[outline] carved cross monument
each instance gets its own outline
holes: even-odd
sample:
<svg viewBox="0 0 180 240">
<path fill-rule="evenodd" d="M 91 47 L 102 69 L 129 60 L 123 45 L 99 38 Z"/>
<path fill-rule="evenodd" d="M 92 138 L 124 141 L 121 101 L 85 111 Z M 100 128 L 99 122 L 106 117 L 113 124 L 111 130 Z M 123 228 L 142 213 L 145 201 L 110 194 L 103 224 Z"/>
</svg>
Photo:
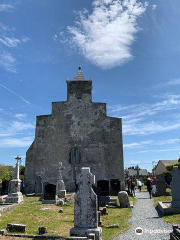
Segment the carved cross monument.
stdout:
<svg viewBox="0 0 180 240">
<path fill-rule="evenodd" d="M 20 191 L 21 180 L 19 179 L 20 163 L 21 159 L 18 155 L 15 159 L 17 160 L 16 167 L 16 176 L 15 176 L 16 178 L 12 180 L 11 181 L 9 185 L 8 196 L 6 199 L 6 203 L 19 203 L 23 201 L 23 196 L 21 192 Z"/>
<path fill-rule="evenodd" d="M 77 180 L 78 190 L 75 196 L 75 200 L 74 221 L 74 226 L 75 227 L 70 230 L 70 235 L 73 236 L 77 236 L 86 237 L 90 234 L 94 234 L 96 240 L 101 240 L 102 238 L 102 229 L 98 227 L 98 205 L 97 196 L 94 192 L 92 188 L 92 186 L 95 182 L 95 176 L 91 174 L 90 169 L 91 168 L 83 168 L 81 169 L 81 173 L 79 176 Z"/>
<path fill-rule="evenodd" d="M 173 168 L 172 175 L 171 189 L 172 191 L 172 200 L 171 204 L 172 208 L 180 208 L 180 172 L 178 168 L 178 166 L 174 166 Z"/>
<path fill-rule="evenodd" d="M 62 166 L 62 162 L 59 162 L 58 170 L 59 172 L 59 180 L 57 181 L 56 190 L 56 195 L 60 198 L 65 198 L 66 194 L 65 185 L 63 180 L 63 176 L 62 172 L 65 168 Z"/>
</svg>

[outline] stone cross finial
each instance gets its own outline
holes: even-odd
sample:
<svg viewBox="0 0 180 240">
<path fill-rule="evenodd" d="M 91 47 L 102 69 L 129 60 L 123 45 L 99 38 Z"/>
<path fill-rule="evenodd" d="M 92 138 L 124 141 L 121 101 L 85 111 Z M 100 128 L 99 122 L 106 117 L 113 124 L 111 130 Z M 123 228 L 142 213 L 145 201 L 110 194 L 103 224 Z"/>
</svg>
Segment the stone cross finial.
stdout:
<svg viewBox="0 0 180 240">
<path fill-rule="evenodd" d="M 78 68 L 78 72 L 75 78 L 73 79 L 76 81 L 84 81 L 85 79 L 82 74 L 80 65 Z"/>
<path fill-rule="evenodd" d="M 86 186 L 91 187 L 95 182 L 95 176 L 90 173 L 90 168 L 83 168 L 81 169 L 81 173 L 78 177 L 77 180 L 77 184 L 81 187 L 85 186 L 88 185 Z"/>
</svg>

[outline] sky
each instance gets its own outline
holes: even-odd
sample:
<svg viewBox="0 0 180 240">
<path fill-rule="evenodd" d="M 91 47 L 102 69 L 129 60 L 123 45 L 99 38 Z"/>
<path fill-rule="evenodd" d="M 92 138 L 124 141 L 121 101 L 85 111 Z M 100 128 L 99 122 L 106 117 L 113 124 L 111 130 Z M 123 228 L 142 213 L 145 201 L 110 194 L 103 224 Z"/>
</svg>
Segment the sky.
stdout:
<svg viewBox="0 0 180 240">
<path fill-rule="evenodd" d="M 67 97 L 66 78 L 74 79 L 79 65 L 81 65 L 84 78 L 93 80 L 93 102 L 107 102 L 107 116 L 123 118 L 124 162 L 126 167 L 138 165 L 142 168 L 152 169 L 153 164 L 163 159 L 173 160 L 179 158 L 180 152 L 180 69 L 179 65 L 180 61 L 180 13 L 180 0 L 151 0 L 147 1 L 141 0 L 68 0 L 64 1 L 54 0 L 38 0 L 34 1 L 26 0 L 0 1 L 0 163 L 14 165 L 16 156 L 20 155 L 24 164 L 26 152 L 34 138 L 35 128 L 37 115 L 51 114 L 51 103 L 57 101 L 65 101 Z"/>
</svg>

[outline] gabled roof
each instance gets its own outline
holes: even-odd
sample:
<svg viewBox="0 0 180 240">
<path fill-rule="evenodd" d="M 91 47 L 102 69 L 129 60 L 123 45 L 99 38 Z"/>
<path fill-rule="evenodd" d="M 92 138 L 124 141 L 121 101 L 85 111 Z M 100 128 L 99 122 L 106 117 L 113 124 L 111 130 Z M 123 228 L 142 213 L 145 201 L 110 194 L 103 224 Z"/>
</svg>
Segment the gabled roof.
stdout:
<svg viewBox="0 0 180 240">
<path fill-rule="evenodd" d="M 159 160 L 160 163 L 161 161 L 163 165 L 166 166 L 172 164 L 178 163 L 178 160 Z"/>
</svg>

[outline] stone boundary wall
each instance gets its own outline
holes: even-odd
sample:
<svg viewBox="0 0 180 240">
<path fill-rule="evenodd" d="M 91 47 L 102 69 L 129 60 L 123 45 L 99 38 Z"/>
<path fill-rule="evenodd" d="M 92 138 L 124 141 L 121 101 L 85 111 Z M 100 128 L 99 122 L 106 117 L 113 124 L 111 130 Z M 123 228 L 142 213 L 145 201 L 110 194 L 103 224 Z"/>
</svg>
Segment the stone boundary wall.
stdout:
<svg viewBox="0 0 180 240">
<path fill-rule="evenodd" d="M 68 237 L 58 236 L 42 235 L 36 235 L 20 234 L 7 234 L 5 235 L 0 237 L 1 240 L 25 240 L 29 239 L 34 240 L 57 240 L 55 239 L 62 240 L 87 240 L 90 238 L 84 237 Z"/>
</svg>

